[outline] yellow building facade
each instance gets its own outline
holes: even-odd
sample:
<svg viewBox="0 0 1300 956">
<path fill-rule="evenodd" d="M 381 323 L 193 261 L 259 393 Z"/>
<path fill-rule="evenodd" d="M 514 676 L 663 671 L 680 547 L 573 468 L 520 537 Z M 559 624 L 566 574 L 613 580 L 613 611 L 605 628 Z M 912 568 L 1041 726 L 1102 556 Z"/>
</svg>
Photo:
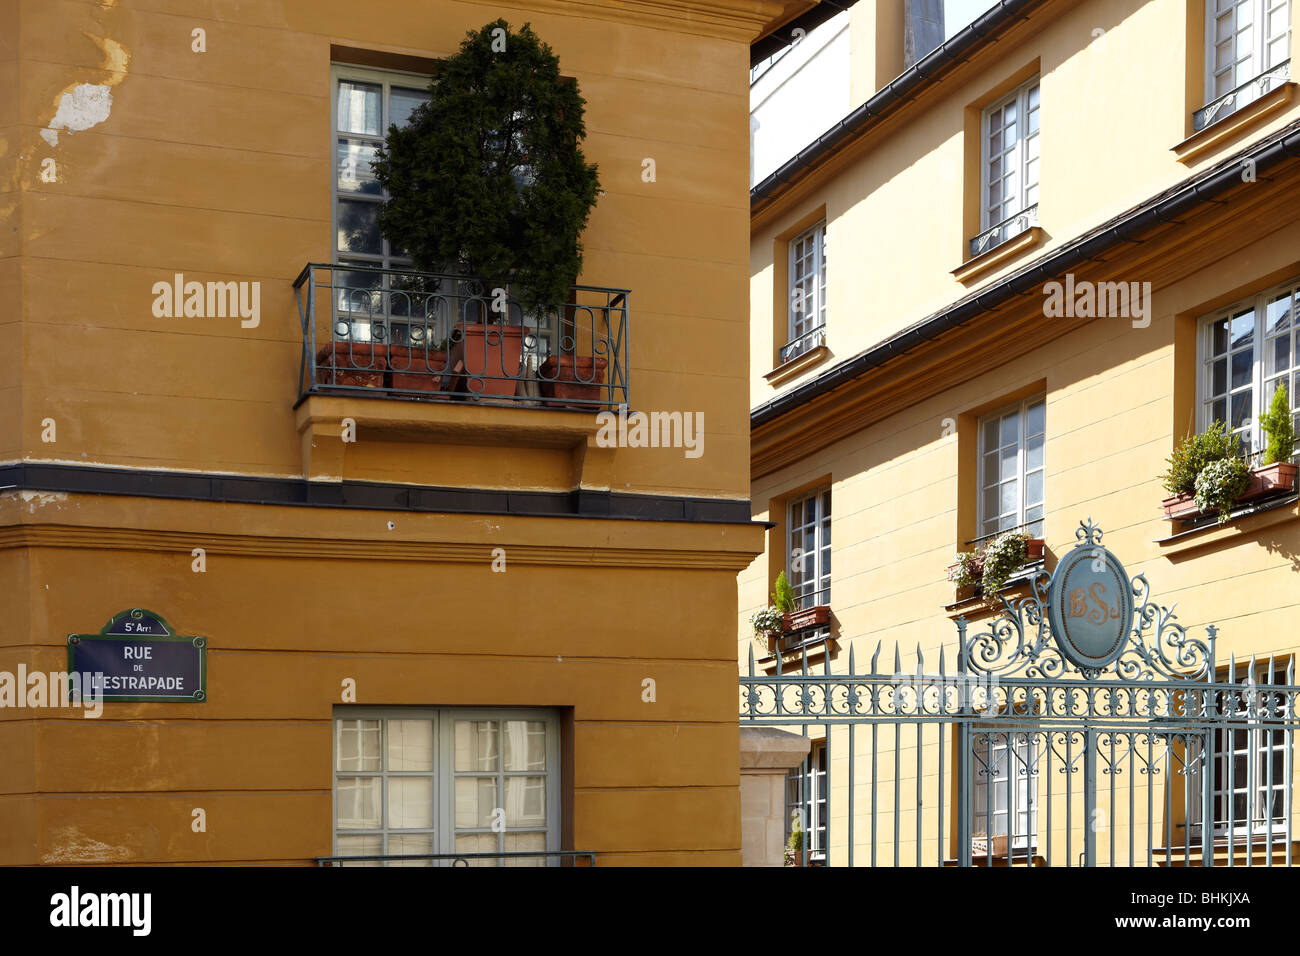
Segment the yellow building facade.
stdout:
<svg viewBox="0 0 1300 956">
<path fill-rule="evenodd" d="M 0 710 L 0 864 L 309 863 L 322 857 L 417 855 L 587 852 L 600 864 L 738 864 L 740 827 L 732 633 L 736 576 L 761 548 L 762 530 L 750 520 L 745 356 L 730 349 L 747 324 L 745 72 L 749 42 L 802 8 L 773 2 L 655 3 L 265 2 L 233 4 L 4 0 L 0 15 L 0 379 L 0 672 L 56 675 L 103 630 L 205 638 L 203 695 L 165 702 L 101 700 L 102 713 L 18 691 Z M 584 235 L 583 284 L 624 324 L 619 363 L 587 406 L 407 391 L 377 356 L 399 313 L 389 282 L 399 255 L 377 236 L 367 162 L 387 126 L 406 116 L 466 33 L 500 17 L 534 27 L 587 98 L 585 155 L 598 166 L 603 190 Z M 602 440 L 597 408 L 696 415 L 695 450 Z M 345 335 L 358 366 L 327 380 L 330 335 Z M 357 287 L 377 306 L 357 333 Z M 344 263 L 362 280 L 328 279 Z"/>
<path fill-rule="evenodd" d="M 989 606 L 947 579 L 955 558 L 1014 528 L 1044 540 L 1047 572 L 1073 550 L 1081 520 L 1101 526 L 1105 544 L 1195 636 L 1217 624 L 1215 678 L 1267 683 L 1294 684 L 1300 517 L 1293 483 L 1233 508 L 1231 520 L 1164 514 L 1161 478 L 1179 441 L 1225 419 L 1250 454 L 1265 446 L 1259 422 L 1279 382 L 1300 409 L 1296 317 L 1300 310 L 1300 111 L 1289 66 L 1300 47 L 1289 4 L 1167 1 L 997 4 L 909 70 L 902 69 L 901 2 L 862 0 L 851 11 L 853 112 L 751 191 L 751 469 L 756 519 L 772 522 L 765 553 L 739 577 L 741 673 L 773 674 L 777 660 L 748 624 L 785 570 L 804 608 L 829 606 L 828 628 L 789 637 L 782 670 L 832 674 L 865 673 L 880 642 L 879 673 L 894 674 L 897 645 L 903 674 L 957 669 L 959 616 L 974 630 L 992 622 Z M 791 807 L 801 807 L 815 860 L 940 865 L 958 858 L 955 734 L 940 742 L 938 724 L 881 729 L 873 782 L 872 731 L 811 724 L 815 752 Z M 1166 765 L 1163 777 L 1097 803 L 1104 814 L 1096 861 L 1124 863 L 1175 843 L 1184 862 L 1198 863 L 1203 824 L 1178 790 L 1183 781 Z M 1292 730 L 1267 737 L 1258 765 L 1229 798 L 1216 775 L 1214 845 L 1222 862 L 1227 829 L 1246 827 L 1242 808 L 1229 825 L 1227 804 L 1248 799 L 1255 830 L 1274 825 L 1269 844 L 1236 845 L 1237 861 L 1290 858 L 1290 792 L 1295 783 Z M 1064 790 L 1049 791 L 1042 751 L 1028 779 L 1008 788 L 1003 762 L 997 799 L 1020 803 L 1020 819 L 975 795 L 974 832 L 1009 841 L 1020 862 L 1066 864 Z M 1081 803 L 1074 805 L 1072 858 L 1082 851 Z M 1023 575 L 1003 594 L 1014 600 L 1031 593 Z M 1167 760 L 1187 757 L 1181 742 Z"/>
</svg>

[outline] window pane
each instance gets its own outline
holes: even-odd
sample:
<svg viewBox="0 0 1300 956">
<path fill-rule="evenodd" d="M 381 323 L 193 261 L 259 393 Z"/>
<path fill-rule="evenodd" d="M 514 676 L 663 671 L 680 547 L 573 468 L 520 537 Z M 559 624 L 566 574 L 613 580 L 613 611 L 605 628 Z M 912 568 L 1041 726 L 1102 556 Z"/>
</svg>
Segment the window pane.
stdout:
<svg viewBox="0 0 1300 956">
<path fill-rule="evenodd" d="M 433 723 L 427 720 L 395 720 L 388 720 L 388 770 L 393 771 L 433 771 Z"/>
<path fill-rule="evenodd" d="M 380 815 L 381 777 L 339 777 L 336 786 L 336 826 L 340 829 L 377 829 L 381 826 Z"/>
<path fill-rule="evenodd" d="M 505 779 L 505 823 L 507 827 L 541 827 L 546 823 L 545 777 L 535 776 L 533 777 L 510 777 Z"/>
<path fill-rule="evenodd" d="M 1027 406 L 1027 420 L 1025 432 L 1026 436 L 1041 435 L 1045 430 L 1045 401 L 1040 401 Z"/>
<path fill-rule="evenodd" d="M 404 88 L 394 86 L 390 88 L 389 111 L 389 120 L 391 124 L 403 127 L 409 122 L 411 112 L 418 106 L 429 101 L 429 93 L 424 90 Z"/>
<path fill-rule="evenodd" d="M 338 204 L 337 248 L 339 252 L 378 255 L 382 254 L 382 238 L 378 224 L 377 215 L 379 207 L 377 203 L 339 199 Z"/>
<path fill-rule="evenodd" d="M 457 720 L 455 724 L 455 771 L 494 771 L 498 769 L 497 725 L 496 721 L 475 721 Z"/>
<path fill-rule="evenodd" d="M 1026 477 L 1026 484 L 1025 497 L 1027 505 L 1031 503 L 1036 504 L 1043 500 L 1043 471 L 1030 472 Z"/>
<path fill-rule="evenodd" d="M 1225 320 L 1219 320 L 1212 324 L 1212 353 L 1215 355 L 1220 355 L 1227 351 L 1228 343 L 1228 322 Z"/>
<path fill-rule="evenodd" d="M 1002 480 L 1012 479 L 1017 478 L 1019 462 L 1018 450 L 1017 446 L 1013 445 L 1002 449 L 1001 455 L 1000 476 Z"/>
<path fill-rule="evenodd" d="M 1255 325 L 1255 319 L 1253 309 L 1239 313 L 1232 318 L 1230 335 L 1233 349 L 1252 345 Z"/>
<path fill-rule="evenodd" d="M 1015 480 L 1004 483 L 1001 487 L 1000 498 L 1000 509 L 1002 514 L 1007 515 L 1013 515 L 1017 513 L 1019 504 L 1018 499 L 1018 484 Z"/>
<path fill-rule="evenodd" d="M 546 834 L 539 832 L 527 832 L 525 833 L 506 833 L 504 836 L 505 852 L 540 852 L 546 850 Z M 547 858 L 543 857 L 514 859 L 504 861 L 503 866 L 530 867 L 546 866 Z"/>
<path fill-rule="evenodd" d="M 504 770 L 509 771 L 546 770 L 546 742 L 545 723 L 538 721 L 526 721 L 514 720 L 505 722 L 504 743 Z"/>
<path fill-rule="evenodd" d="M 426 829 L 433 827 L 433 779 L 428 777 L 388 777 L 388 827 L 398 829 Z"/>
<path fill-rule="evenodd" d="M 337 762 L 336 769 L 340 771 L 380 771 L 380 720 L 339 720 L 336 724 L 336 740 Z"/>
<path fill-rule="evenodd" d="M 432 834 L 390 835 L 388 851 L 389 855 L 403 856 L 418 855 L 430 855 L 434 853 Z M 427 860 L 408 860 L 410 861 L 393 862 L 388 865 L 405 867 L 416 866 L 432 866 L 433 861 Z"/>
<path fill-rule="evenodd" d="M 1027 470 L 1034 470 L 1042 467 L 1044 460 L 1044 437 L 1040 435 L 1037 437 L 1030 439 L 1027 443 L 1026 466 Z"/>
<path fill-rule="evenodd" d="M 1219 359 L 1214 362 L 1212 366 L 1211 385 L 1211 394 L 1216 395 L 1221 395 L 1227 391 L 1227 359 Z"/>
<path fill-rule="evenodd" d="M 989 452 L 995 451 L 998 446 L 999 423 L 995 418 L 984 423 L 983 432 L 983 447 L 984 451 Z"/>
<path fill-rule="evenodd" d="M 1233 353 L 1231 362 L 1232 368 L 1232 385 L 1234 389 L 1244 387 L 1251 384 L 1253 368 L 1253 349 L 1247 349 Z"/>
<path fill-rule="evenodd" d="M 374 175 L 371 164 L 376 158 L 376 147 L 367 143 L 340 139 L 337 145 L 337 187 L 340 193 L 356 193 L 370 195 L 380 195 L 382 190 Z"/>
<path fill-rule="evenodd" d="M 337 855 L 346 857 L 355 856 L 383 856 L 383 835 L 353 835 L 351 836 L 338 836 L 337 841 Z M 361 863 L 345 864 L 341 865 L 360 866 L 382 866 L 381 861 L 370 861 Z"/>
<path fill-rule="evenodd" d="M 352 80 L 339 80 L 337 127 L 339 132 L 348 132 L 380 137 L 384 132 L 381 128 L 381 86 L 377 84 L 360 82 Z"/>
<path fill-rule="evenodd" d="M 1002 445 L 1015 445 L 1019 439 L 1019 416 L 1015 414 L 1011 414 L 1004 417 L 1001 424 L 1001 441 Z"/>
<path fill-rule="evenodd" d="M 484 828 L 492 825 L 493 810 L 498 807 L 497 796 L 497 781 L 495 777 L 460 777 L 455 780 L 454 817 L 456 828 Z"/>
<path fill-rule="evenodd" d="M 498 838 L 497 834 L 487 834 L 457 834 L 455 838 L 455 853 L 498 853 Z M 465 860 L 469 866 L 492 867 L 498 866 L 498 860 L 490 858 Z"/>
</svg>

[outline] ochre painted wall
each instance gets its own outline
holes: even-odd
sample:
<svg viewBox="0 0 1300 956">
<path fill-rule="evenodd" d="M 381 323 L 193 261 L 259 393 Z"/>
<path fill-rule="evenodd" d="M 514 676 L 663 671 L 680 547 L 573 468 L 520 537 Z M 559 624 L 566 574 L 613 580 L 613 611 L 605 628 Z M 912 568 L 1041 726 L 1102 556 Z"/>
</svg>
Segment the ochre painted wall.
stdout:
<svg viewBox="0 0 1300 956">
<path fill-rule="evenodd" d="M 747 329 L 747 42 L 783 11 L 781 3 L 647 4 L 525 2 L 506 9 L 486 4 L 279 0 L 236 4 L 3 0 L 0 4 L 0 331 L 0 460 L 298 477 L 307 470 L 298 419 L 339 410 L 314 398 L 295 413 L 302 336 L 291 282 L 308 261 L 331 261 L 330 47 L 435 59 L 453 52 L 466 32 L 500 16 L 531 23 L 587 98 L 587 158 L 599 165 L 603 192 L 586 231 L 583 283 L 631 289 L 630 381 L 633 409 L 703 413 L 704 455 L 689 458 L 681 448 L 590 450 L 591 415 L 520 408 L 484 409 L 442 406 L 438 427 L 375 424 L 413 413 L 411 403 L 349 399 L 363 420 L 355 445 L 317 436 L 322 477 L 487 489 L 570 491 L 575 488 L 744 501 L 748 494 Z M 568 848 L 597 851 L 599 864 L 739 863 L 738 740 L 732 636 L 736 574 L 762 546 L 757 525 L 369 511 L 0 491 L 0 671 L 63 669 L 67 634 L 95 632 L 119 610 L 146 606 L 209 643 L 208 699 L 200 704 L 109 703 L 96 721 L 73 711 L 0 710 L 0 863 L 305 862 L 332 852 L 331 716 L 347 676 L 356 679 L 359 705 L 554 707 L 565 724 L 563 807 Z M 188 279 L 261 282 L 261 324 L 243 329 L 237 319 L 154 318 L 152 285 L 177 273 Z M 88 129 L 60 130 L 56 146 L 40 135 L 78 83 L 107 87 L 112 109 Z M 192 808 L 207 810 L 207 832 L 191 832 Z M 507 572 L 492 573 L 493 548 L 505 548 Z M 206 549 L 206 572 L 193 571 L 191 549 Z M 196 28 L 206 30 L 206 53 L 190 49 Z M 655 182 L 642 181 L 643 159 L 655 160 Z M 56 421 L 57 441 L 42 440 L 45 418 Z M 643 702 L 644 679 L 656 680 L 656 700 Z"/>
</svg>

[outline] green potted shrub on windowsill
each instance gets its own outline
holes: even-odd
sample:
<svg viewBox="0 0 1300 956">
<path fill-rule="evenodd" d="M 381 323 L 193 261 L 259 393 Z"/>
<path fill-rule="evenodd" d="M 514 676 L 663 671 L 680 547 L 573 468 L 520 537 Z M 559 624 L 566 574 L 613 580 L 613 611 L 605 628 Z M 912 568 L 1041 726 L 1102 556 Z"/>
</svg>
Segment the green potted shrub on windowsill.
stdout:
<svg viewBox="0 0 1300 956">
<path fill-rule="evenodd" d="M 1166 516 L 1171 519 L 1188 519 L 1198 516 L 1202 509 L 1197 503 L 1196 480 L 1200 473 L 1211 464 L 1238 457 L 1238 439 L 1230 432 L 1222 421 L 1216 421 L 1205 431 L 1188 437 L 1180 442 L 1168 460 L 1168 467 L 1162 481 L 1163 488 L 1171 494 L 1161 502 Z M 1235 470 L 1235 466 L 1225 466 L 1226 469 Z"/>
<path fill-rule="evenodd" d="M 1300 468 L 1291 461 L 1296 445 L 1296 435 L 1293 416 L 1285 383 L 1279 383 L 1273 395 L 1269 409 L 1260 419 L 1260 426 L 1268 438 L 1262 457 L 1262 466 L 1254 470 L 1250 486 L 1243 498 L 1248 499 L 1275 494 L 1284 494 L 1295 490 L 1297 474 Z"/>
</svg>

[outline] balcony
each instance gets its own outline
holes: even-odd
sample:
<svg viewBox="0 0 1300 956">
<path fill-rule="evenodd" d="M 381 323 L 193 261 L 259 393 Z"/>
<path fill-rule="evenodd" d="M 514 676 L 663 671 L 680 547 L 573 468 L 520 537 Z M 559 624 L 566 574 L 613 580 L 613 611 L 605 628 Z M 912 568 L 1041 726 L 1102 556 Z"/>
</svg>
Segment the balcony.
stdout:
<svg viewBox="0 0 1300 956">
<path fill-rule="evenodd" d="M 971 258 L 978 257 L 1005 243 L 1038 225 L 1038 205 L 1034 204 L 992 226 L 969 241 L 969 254 Z"/>
<path fill-rule="evenodd" d="M 1237 112 L 1275 89 L 1288 82 L 1290 78 L 1290 63 L 1289 58 L 1204 106 L 1193 113 L 1193 131 L 1199 132 Z"/>
<path fill-rule="evenodd" d="M 308 263 L 294 282 L 303 336 L 299 383 L 299 405 L 309 396 L 322 394 L 442 403 L 476 403 L 594 411 L 628 405 L 628 290 L 574 285 L 567 303 L 550 310 L 530 311 L 510 295 L 508 287 L 473 278 L 355 265 Z"/>
</svg>

